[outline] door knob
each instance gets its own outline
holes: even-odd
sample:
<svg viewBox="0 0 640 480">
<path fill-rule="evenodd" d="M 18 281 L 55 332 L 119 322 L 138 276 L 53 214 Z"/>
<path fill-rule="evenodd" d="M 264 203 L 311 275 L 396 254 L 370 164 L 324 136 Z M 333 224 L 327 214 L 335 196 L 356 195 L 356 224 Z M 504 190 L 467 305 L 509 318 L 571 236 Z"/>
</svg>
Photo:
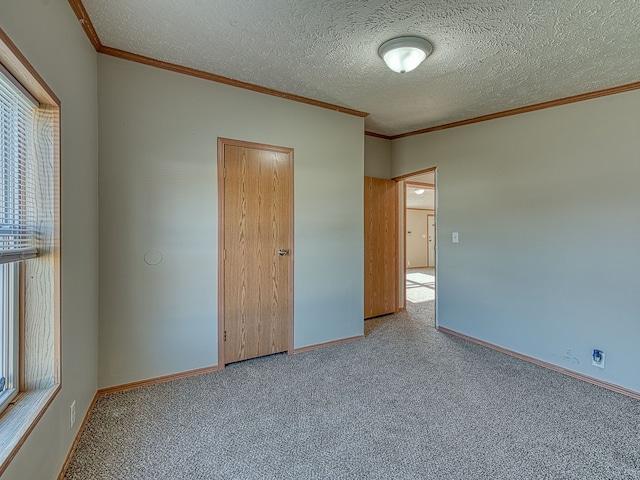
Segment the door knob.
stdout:
<svg viewBox="0 0 640 480">
<path fill-rule="evenodd" d="M 278 253 L 280 256 L 289 255 L 290 251 L 286 249 L 280 249 L 278 252 Z"/>
</svg>

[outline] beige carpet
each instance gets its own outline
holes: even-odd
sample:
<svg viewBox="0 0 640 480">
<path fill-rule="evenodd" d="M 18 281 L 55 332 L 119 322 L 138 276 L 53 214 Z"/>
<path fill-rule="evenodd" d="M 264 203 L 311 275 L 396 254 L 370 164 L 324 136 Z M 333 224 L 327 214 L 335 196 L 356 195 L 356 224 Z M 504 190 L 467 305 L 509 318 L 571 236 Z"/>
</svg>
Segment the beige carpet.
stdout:
<svg viewBox="0 0 640 480">
<path fill-rule="evenodd" d="M 366 336 L 363 340 L 291 356 L 283 354 L 239 363 L 217 372 L 99 398 L 66 475 L 66 480 L 137 479 L 522 479 L 640 479 L 640 402 L 559 374 L 442 333 L 410 312 L 366 321 Z"/>
</svg>

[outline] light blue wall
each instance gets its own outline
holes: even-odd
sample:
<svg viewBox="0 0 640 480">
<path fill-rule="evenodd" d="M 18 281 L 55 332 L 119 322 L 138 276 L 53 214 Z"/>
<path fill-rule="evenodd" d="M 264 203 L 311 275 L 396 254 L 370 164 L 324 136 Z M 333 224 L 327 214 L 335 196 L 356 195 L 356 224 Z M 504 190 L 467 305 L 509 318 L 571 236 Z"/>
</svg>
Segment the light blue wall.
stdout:
<svg viewBox="0 0 640 480">
<path fill-rule="evenodd" d="M 361 118 L 103 56 L 99 60 L 100 162 L 100 387 L 116 385 L 217 364 L 217 137 L 223 137 L 294 148 L 294 344 L 298 348 L 363 334 L 363 206 L 364 122 Z M 147 250 L 161 250 L 164 260 L 153 268 L 142 261 Z"/>
<path fill-rule="evenodd" d="M 97 386 L 97 310 L 98 306 L 97 295 L 97 135 L 97 57 L 67 1 L 17 0 L 1 0 L 0 5 L 0 26 L 26 57 L 61 101 L 61 164 L 62 192 L 61 233 L 63 240 L 61 256 L 62 285 L 62 344 L 61 357 L 62 389 L 26 441 L 2 476 L 2 480 L 40 480 L 56 478 L 82 420 L 94 396 Z M 77 420 L 73 429 L 69 427 L 69 407 L 75 399 L 77 407 Z"/>
<path fill-rule="evenodd" d="M 640 134 L 640 90 L 554 108 L 392 141 L 392 176 L 400 175 L 434 166 L 438 166 L 438 324 L 470 336 L 639 392 L 640 280 Z M 605 371 L 592 366 L 590 358 L 593 348 L 600 348 L 607 354 Z M 450 239 L 453 231 L 459 232 L 460 243 L 454 245 Z"/>
</svg>

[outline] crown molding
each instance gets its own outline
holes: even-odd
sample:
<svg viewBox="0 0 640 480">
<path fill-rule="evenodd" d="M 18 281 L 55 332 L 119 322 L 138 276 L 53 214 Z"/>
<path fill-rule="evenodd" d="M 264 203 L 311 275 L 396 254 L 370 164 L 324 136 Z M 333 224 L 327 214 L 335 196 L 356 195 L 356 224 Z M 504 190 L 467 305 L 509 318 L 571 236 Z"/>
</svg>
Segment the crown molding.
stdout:
<svg viewBox="0 0 640 480">
<path fill-rule="evenodd" d="M 379 138 L 387 140 L 391 140 L 392 138 L 393 137 L 382 134 L 377 133 L 369 131 L 365 131 L 364 134 L 367 136 L 376 137 L 374 138 Z"/>
<path fill-rule="evenodd" d="M 102 46 L 98 52 L 102 54 L 150 66 L 207 80 L 240 88 L 260 93 L 290 100 L 335 111 L 359 117 L 367 117 L 368 113 L 355 110 L 340 106 L 272 89 L 249 83 L 218 75 L 208 72 L 163 61 L 126 51 L 113 48 L 112 47 Z"/>
<path fill-rule="evenodd" d="M 450 123 L 409 132 L 390 136 L 391 140 L 443 130 L 506 117 L 545 109 L 570 104 L 602 97 L 626 92 L 640 89 L 640 82 L 631 83 L 619 86 L 576 95 L 559 99 L 543 102 L 527 106 L 494 113 L 473 118 Z"/>
<path fill-rule="evenodd" d="M 68 0 L 69 3 L 80 23 L 85 33 L 91 42 L 98 53 L 102 47 L 102 44 L 89 16 L 81 0 Z"/>
</svg>

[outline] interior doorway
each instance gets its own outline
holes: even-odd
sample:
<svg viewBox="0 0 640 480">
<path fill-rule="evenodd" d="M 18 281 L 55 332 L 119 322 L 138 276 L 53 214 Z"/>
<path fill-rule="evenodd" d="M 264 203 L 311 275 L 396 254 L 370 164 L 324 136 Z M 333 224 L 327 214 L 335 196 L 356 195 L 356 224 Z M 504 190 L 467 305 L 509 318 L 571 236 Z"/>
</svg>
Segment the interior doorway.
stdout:
<svg viewBox="0 0 640 480">
<path fill-rule="evenodd" d="M 400 256 L 401 262 L 401 285 L 404 292 L 403 300 L 406 311 L 417 318 L 435 327 L 437 323 L 436 316 L 436 276 L 437 253 L 436 173 L 434 168 L 398 179 L 403 195 L 401 206 L 404 221 L 401 228 L 399 240 L 405 245 Z"/>
</svg>

